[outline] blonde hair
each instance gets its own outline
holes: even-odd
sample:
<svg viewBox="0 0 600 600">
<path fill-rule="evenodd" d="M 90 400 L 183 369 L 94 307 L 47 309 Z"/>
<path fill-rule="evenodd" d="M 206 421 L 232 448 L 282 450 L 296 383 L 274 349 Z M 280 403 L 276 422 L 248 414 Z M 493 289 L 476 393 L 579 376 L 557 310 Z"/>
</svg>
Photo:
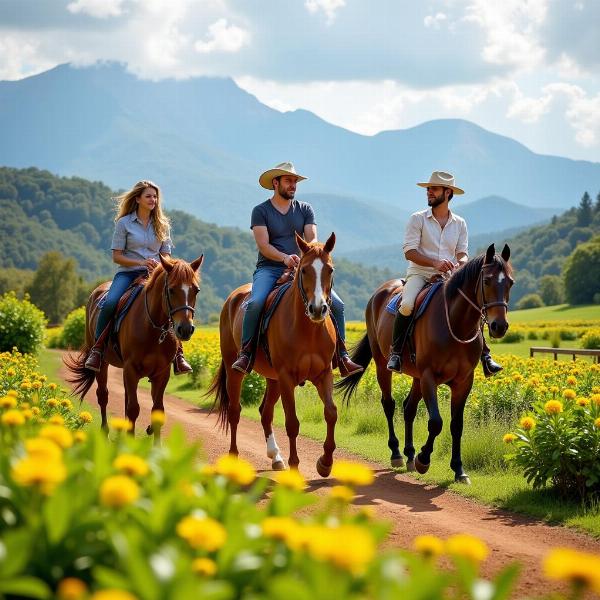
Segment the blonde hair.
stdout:
<svg viewBox="0 0 600 600">
<path fill-rule="evenodd" d="M 161 205 L 161 196 L 160 189 L 154 182 L 147 180 L 141 180 L 134 185 L 130 190 L 114 198 L 117 204 L 115 221 L 137 210 L 137 200 L 148 186 L 152 188 L 156 191 L 157 197 L 157 203 L 150 216 L 157 239 L 161 242 L 169 238 L 170 222 L 167 216 L 163 213 Z"/>
</svg>

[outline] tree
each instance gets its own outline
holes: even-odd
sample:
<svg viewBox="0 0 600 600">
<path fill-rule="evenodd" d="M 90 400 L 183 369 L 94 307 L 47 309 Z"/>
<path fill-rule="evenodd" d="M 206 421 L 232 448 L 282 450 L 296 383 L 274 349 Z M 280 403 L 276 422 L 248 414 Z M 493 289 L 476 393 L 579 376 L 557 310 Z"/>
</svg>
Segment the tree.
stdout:
<svg viewBox="0 0 600 600">
<path fill-rule="evenodd" d="M 544 304 L 548 306 L 560 304 L 564 301 L 563 281 L 558 275 L 543 275 L 539 281 L 539 292 Z"/>
<path fill-rule="evenodd" d="M 38 264 L 38 268 L 34 276 L 33 281 L 28 291 L 34 304 L 44 312 L 52 325 L 60 323 L 68 313 L 76 307 L 76 297 L 79 285 L 79 280 L 76 270 L 76 261 L 71 258 L 65 258 L 59 251 L 51 251 L 42 256 Z"/>
<path fill-rule="evenodd" d="M 594 207 L 594 211 L 597 213 L 600 213 L 600 193 L 599 191 L 596 197 L 596 202 Z"/>
<path fill-rule="evenodd" d="M 587 242 L 578 246 L 568 258 L 563 269 L 565 296 L 568 302 L 575 305 L 593 303 L 595 294 L 600 294 L 600 235 Z"/>
<path fill-rule="evenodd" d="M 590 196 L 586 190 L 581 200 L 580 204 L 577 210 L 577 225 L 581 227 L 585 227 L 589 226 L 591 222 L 593 217 L 592 208 L 592 201 Z"/>
</svg>

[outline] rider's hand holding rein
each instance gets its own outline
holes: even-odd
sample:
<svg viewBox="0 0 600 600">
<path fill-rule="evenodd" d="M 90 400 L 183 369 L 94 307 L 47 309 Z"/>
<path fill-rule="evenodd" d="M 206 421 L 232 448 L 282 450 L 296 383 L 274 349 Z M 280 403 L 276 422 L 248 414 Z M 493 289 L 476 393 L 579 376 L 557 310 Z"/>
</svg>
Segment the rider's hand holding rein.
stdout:
<svg viewBox="0 0 600 600">
<path fill-rule="evenodd" d="M 299 256 L 295 254 L 291 254 L 289 255 L 285 255 L 284 259 L 283 260 L 284 265 L 289 268 L 294 268 L 299 264 L 300 260 Z"/>
</svg>

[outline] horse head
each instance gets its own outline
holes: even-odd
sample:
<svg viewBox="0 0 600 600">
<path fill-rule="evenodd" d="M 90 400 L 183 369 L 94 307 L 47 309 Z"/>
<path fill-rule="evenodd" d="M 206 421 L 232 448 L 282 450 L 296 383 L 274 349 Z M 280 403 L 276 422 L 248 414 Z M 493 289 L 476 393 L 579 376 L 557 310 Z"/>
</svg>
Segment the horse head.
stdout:
<svg viewBox="0 0 600 600">
<path fill-rule="evenodd" d="M 482 311 L 488 323 L 488 329 L 491 337 L 500 338 L 504 336 L 509 326 L 506 317 L 510 290 L 514 282 L 512 275 L 512 268 L 509 262 L 510 254 L 510 247 L 505 244 L 501 254 L 496 256 L 494 244 L 491 244 L 487 249 L 483 263 L 481 275 L 481 283 L 479 292 Z"/>
<path fill-rule="evenodd" d="M 307 316 L 314 322 L 323 322 L 330 312 L 331 294 L 334 269 L 330 254 L 335 244 L 335 236 L 333 232 L 324 244 L 316 243 L 308 243 L 296 233 L 296 241 L 301 252 L 301 259 L 297 268 L 296 281 L 306 309 Z"/>
<path fill-rule="evenodd" d="M 164 272 L 164 301 L 166 305 L 166 311 L 173 324 L 173 330 L 178 338 L 185 341 L 190 339 L 195 329 L 193 321 L 196 298 L 200 288 L 200 275 L 199 270 L 203 262 L 203 254 L 189 264 L 183 260 L 173 259 L 160 255 L 160 259 Z"/>
</svg>

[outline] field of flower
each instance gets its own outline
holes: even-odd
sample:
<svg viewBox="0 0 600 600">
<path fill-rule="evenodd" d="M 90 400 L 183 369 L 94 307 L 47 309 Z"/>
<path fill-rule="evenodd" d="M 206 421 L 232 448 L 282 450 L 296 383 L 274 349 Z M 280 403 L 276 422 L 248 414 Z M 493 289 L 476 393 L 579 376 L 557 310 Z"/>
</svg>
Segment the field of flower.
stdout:
<svg viewBox="0 0 600 600">
<path fill-rule="evenodd" d="M 380 546 L 388 530 L 366 509 L 350 510 L 357 488 L 372 483 L 373 473 L 359 464 L 336 461 L 332 475 L 339 482 L 322 499 L 304 492 L 306 483 L 298 471 L 281 472 L 274 484 L 268 478 L 258 478 L 252 464 L 226 455 L 210 466 L 198 463 L 198 448 L 188 444 L 177 429 L 160 446 L 147 437 L 128 436 L 129 422 L 112 418 L 108 438 L 95 428 L 85 431 L 92 415 L 75 410 L 64 391 L 41 376 L 34 358 L 14 352 L 0 353 L 0 598 L 58 598 L 62 600 L 148 600 L 194 598 L 291 598 L 295 599 L 425 597 L 433 599 L 450 597 L 503 599 L 510 596 L 519 565 L 510 565 L 489 582 L 478 573 L 490 550 L 481 540 L 464 534 L 444 539 L 431 535 L 416 537 L 410 550 L 382 550 Z M 553 549 L 544 561 L 546 577 L 570 584 L 569 598 L 581 597 L 587 588 L 600 593 L 600 557 L 563 549 Z M 593 373 L 578 373 L 568 383 L 582 394 L 589 386 L 593 401 Z M 163 413 L 153 413 L 152 421 L 158 432 L 164 421 Z M 556 374 L 543 385 L 554 386 Z M 313 504 L 311 511 L 297 511 Z M 204 368 L 211 369 L 209 356 Z"/>
</svg>

